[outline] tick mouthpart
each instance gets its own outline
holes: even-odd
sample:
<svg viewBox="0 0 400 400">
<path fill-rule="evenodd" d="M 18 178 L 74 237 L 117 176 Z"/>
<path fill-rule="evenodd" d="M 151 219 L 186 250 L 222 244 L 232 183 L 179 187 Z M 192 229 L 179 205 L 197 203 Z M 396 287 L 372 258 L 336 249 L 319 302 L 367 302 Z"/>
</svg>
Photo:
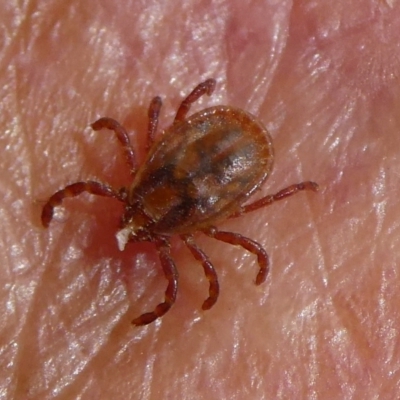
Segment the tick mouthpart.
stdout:
<svg viewBox="0 0 400 400">
<path fill-rule="evenodd" d="M 133 233 L 131 228 L 129 227 L 125 227 L 117 232 L 116 235 L 117 242 L 119 250 L 122 251 L 125 249 L 126 245 L 130 240 L 131 236 Z"/>
</svg>

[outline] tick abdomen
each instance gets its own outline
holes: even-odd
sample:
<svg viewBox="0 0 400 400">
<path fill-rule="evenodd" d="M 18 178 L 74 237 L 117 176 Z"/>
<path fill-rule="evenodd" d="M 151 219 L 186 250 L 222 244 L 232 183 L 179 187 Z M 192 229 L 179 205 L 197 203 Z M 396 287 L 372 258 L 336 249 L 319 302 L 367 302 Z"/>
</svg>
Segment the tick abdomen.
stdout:
<svg viewBox="0 0 400 400">
<path fill-rule="evenodd" d="M 130 191 L 130 203 L 139 202 L 144 212 L 152 221 L 152 231 L 162 234 L 170 234 L 191 232 L 194 228 L 203 229 L 235 213 L 243 202 L 260 186 L 270 173 L 273 163 L 273 150 L 270 136 L 266 128 L 251 115 L 241 110 L 230 107 L 216 106 L 194 114 L 185 121 L 175 123 L 155 142 L 146 160 L 135 178 Z"/>
</svg>

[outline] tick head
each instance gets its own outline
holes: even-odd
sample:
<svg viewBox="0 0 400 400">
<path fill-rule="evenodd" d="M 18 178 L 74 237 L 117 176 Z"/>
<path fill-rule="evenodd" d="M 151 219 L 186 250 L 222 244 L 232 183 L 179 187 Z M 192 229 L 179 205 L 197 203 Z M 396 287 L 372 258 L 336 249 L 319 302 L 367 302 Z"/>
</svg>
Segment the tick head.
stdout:
<svg viewBox="0 0 400 400">
<path fill-rule="evenodd" d="M 152 241 L 151 226 L 153 221 L 147 216 L 139 205 L 131 206 L 133 205 L 128 205 L 125 209 L 124 213 L 121 220 L 120 229 L 116 234 L 116 237 L 119 250 L 123 251 L 125 247 L 128 242 L 133 242 Z"/>
<path fill-rule="evenodd" d="M 151 241 L 151 235 L 146 230 L 141 227 L 135 226 L 132 221 L 131 223 L 123 227 L 116 233 L 116 237 L 119 250 L 122 251 L 124 250 L 127 243 L 130 242 L 134 242 Z"/>
</svg>

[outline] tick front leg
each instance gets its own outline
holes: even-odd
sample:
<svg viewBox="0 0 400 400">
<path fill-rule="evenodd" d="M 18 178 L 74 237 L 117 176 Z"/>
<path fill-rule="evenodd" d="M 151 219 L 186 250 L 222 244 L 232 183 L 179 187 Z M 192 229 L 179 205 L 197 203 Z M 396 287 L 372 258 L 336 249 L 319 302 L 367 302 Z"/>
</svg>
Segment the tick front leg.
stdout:
<svg viewBox="0 0 400 400">
<path fill-rule="evenodd" d="M 91 124 L 92 129 L 96 131 L 100 130 L 104 128 L 114 131 L 118 140 L 123 147 L 127 163 L 130 169 L 131 174 L 134 175 L 137 169 L 137 163 L 135 153 L 131 145 L 129 137 L 124 127 L 120 123 L 113 119 L 107 117 L 103 117 Z"/>
<path fill-rule="evenodd" d="M 86 182 L 77 182 L 67 186 L 53 194 L 44 206 L 42 211 L 41 218 L 43 226 L 48 227 L 53 217 L 55 207 L 61 204 L 64 198 L 74 197 L 84 192 L 96 195 L 114 198 L 123 202 L 126 196 L 123 191 L 117 191 L 107 185 L 98 182 L 90 181 Z"/>
<path fill-rule="evenodd" d="M 160 110 L 161 110 L 162 102 L 161 98 L 157 96 L 151 101 L 148 112 L 149 123 L 148 126 L 148 132 L 146 148 L 147 152 L 149 150 L 154 141 L 155 136 L 157 129 Z"/>
<path fill-rule="evenodd" d="M 161 264 L 163 271 L 168 282 L 167 288 L 165 292 L 165 299 L 163 303 L 158 304 L 154 311 L 143 314 L 133 320 L 132 323 L 137 326 L 146 325 L 163 316 L 171 307 L 174 303 L 176 299 L 178 284 L 178 273 L 175 265 L 170 255 L 170 244 L 165 240 L 156 242 L 156 246 L 158 251 Z"/>
<path fill-rule="evenodd" d="M 186 117 L 187 114 L 190 109 L 191 105 L 196 101 L 202 96 L 206 94 L 209 96 L 212 94 L 215 88 L 216 82 L 214 79 L 208 79 L 196 86 L 192 92 L 183 100 L 178 110 L 174 121 L 183 121 Z"/>
<path fill-rule="evenodd" d="M 308 190 L 316 192 L 320 189 L 317 183 L 311 181 L 307 181 L 296 184 L 294 184 L 282 190 L 275 194 L 266 196 L 250 204 L 243 206 L 240 211 L 230 217 L 237 217 L 245 213 L 250 212 L 271 204 L 276 201 L 284 199 L 293 195 L 301 191 Z"/>
<path fill-rule="evenodd" d="M 218 298 L 219 292 L 219 287 L 218 278 L 214 267 L 211 263 L 206 255 L 194 242 L 192 235 L 181 235 L 182 240 L 183 240 L 195 259 L 201 263 L 203 267 L 206 276 L 209 282 L 209 297 L 203 302 L 202 309 L 207 310 L 211 308 L 216 302 Z"/>
<path fill-rule="evenodd" d="M 248 251 L 256 255 L 259 266 L 259 271 L 256 278 L 256 284 L 259 285 L 264 282 L 268 274 L 269 270 L 269 260 L 268 255 L 262 246 L 258 243 L 252 240 L 237 233 L 221 231 L 219 231 L 215 228 L 210 228 L 212 229 L 202 231 L 207 235 L 213 238 L 233 245 L 237 245 L 242 247 Z"/>
</svg>

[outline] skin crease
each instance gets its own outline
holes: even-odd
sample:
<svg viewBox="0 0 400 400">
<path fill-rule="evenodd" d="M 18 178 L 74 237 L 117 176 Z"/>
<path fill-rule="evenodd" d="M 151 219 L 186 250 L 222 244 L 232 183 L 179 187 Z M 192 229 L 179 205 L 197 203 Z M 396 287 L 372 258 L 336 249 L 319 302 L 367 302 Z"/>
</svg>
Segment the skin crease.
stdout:
<svg viewBox="0 0 400 400">
<path fill-rule="evenodd" d="M 400 55 L 397 36 L 400 29 L 400 4 L 375 1 L 345 3 L 220 1 L 212 3 L 190 1 L 179 7 L 161 6 L 158 1 L 128 2 L 118 8 L 113 1 L 48 1 L 21 10 L 9 1 L 0 17 L 3 39 L 0 54 L 2 180 L 1 283 L 0 397 L 18 399 L 127 399 L 188 398 L 270 399 L 369 398 L 392 399 L 399 390 L 399 278 L 400 202 L 398 198 Z M 221 225 L 222 229 L 236 231 L 265 245 L 271 260 L 271 272 L 263 286 L 254 286 L 257 269 L 253 256 L 240 249 L 198 236 L 197 242 L 217 267 L 221 288 L 220 299 L 211 311 L 200 311 L 208 287 L 201 268 L 181 242 L 174 239 L 172 252 L 181 276 L 177 303 L 163 319 L 147 327 L 132 328 L 130 321 L 142 312 L 151 311 L 162 298 L 166 283 L 152 245 L 129 245 L 125 252 L 119 252 L 114 236 L 121 209 L 117 201 L 85 196 L 66 202 L 47 231 L 40 227 L 41 205 L 55 191 L 76 180 L 95 179 L 120 187 L 130 182 L 120 147 L 111 131 L 93 132 L 87 126 L 101 116 L 113 117 L 125 125 L 141 160 L 144 152 L 148 104 L 153 96 L 162 95 L 161 129 L 170 123 L 181 100 L 196 84 L 210 76 L 218 79 L 215 94 L 194 106 L 193 111 L 216 104 L 231 104 L 258 115 L 272 133 L 276 155 L 274 172 L 262 189 L 262 194 L 273 193 L 292 183 L 313 179 L 321 185 L 320 193 L 301 193 L 292 198 Z"/>
</svg>

